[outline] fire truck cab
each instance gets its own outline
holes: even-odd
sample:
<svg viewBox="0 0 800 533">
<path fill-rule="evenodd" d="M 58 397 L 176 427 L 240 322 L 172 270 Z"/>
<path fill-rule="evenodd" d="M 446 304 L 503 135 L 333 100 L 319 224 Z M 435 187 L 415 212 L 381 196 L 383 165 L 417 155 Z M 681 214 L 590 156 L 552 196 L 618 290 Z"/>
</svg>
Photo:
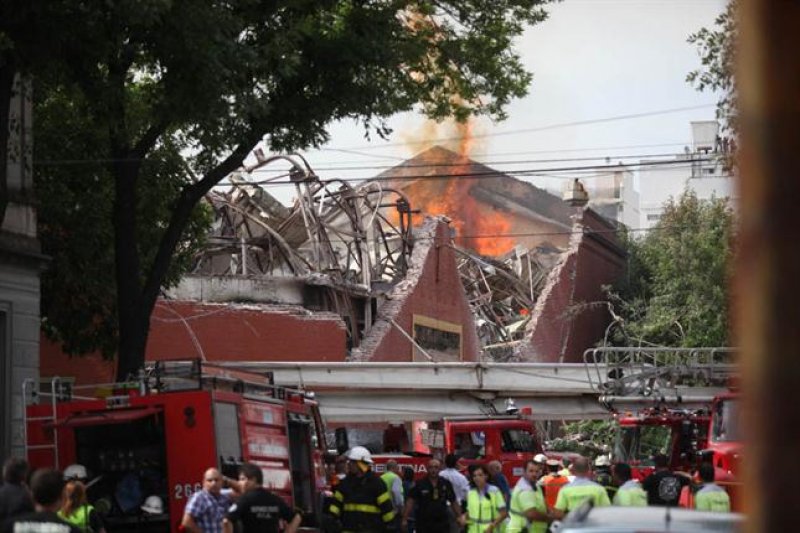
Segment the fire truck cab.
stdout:
<svg viewBox="0 0 800 533">
<path fill-rule="evenodd" d="M 710 417 L 707 410 L 670 409 L 666 408 L 648 408 L 636 413 L 628 412 L 616 414 L 617 430 L 612 457 L 613 462 L 624 462 L 630 464 L 636 479 L 643 479 L 653 471 L 653 456 L 660 453 L 664 454 L 670 459 L 670 469 L 690 472 L 696 464 L 700 452 L 707 447 Z"/>
<path fill-rule="evenodd" d="M 500 460 L 503 465 L 505 475 L 513 485 L 523 473 L 525 462 L 543 451 L 537 435 L 535 424 L 523 414 L 519 415 L 498 415 L 483 417 L 453 417 L 430 423 L 424 429 L 415 424 L 410 424 L 417 431 L 408 450 L 403 453 L 374 454 L 376 472 L 381 473 L 385 470 L 385 463 L 391 459 L 397 461 L 401 468 L 411 467 L 419 479 L 427 474 L 427 463 L 433 457 L 443 460 L 447 454 L 457 454 L 467 465 L 488 462 L 492 460 Z"/>
<path fill-rule="evenodd" d="M 107 531 L 177 531 L 188 499 L 202 487 L 202 475 L 208 467 L 217 467 L 228 477 L 236 478 L 238 466 L 247 460 L 260 466 L 264 475 L 264 485 L 304 512 L 303 526 L 314 532 L 320 526 L 321 494 L 325 481 L 323 457 L 326 447 L 317 403 L 304 392 L 273 386 L 266 376 L 221 369 L 195 361 L 158 363 L 147 371 L 139 382 L 65 389 L 55 377 L 51 393 L 41 394 L 28 383 L 23 387 L 27 399 L 47 401 L 26 406 L 26 446 L 28 459 L 33 468 L 52 467 L 62 470 L 74 462 L 85 466 L 90 476 L 88 493 L 90 501 L 103 515 Z M 149 496 L 158 496 L 164 504 L 163 513 L 149 514 L 141 506 Z"/>
</svg>

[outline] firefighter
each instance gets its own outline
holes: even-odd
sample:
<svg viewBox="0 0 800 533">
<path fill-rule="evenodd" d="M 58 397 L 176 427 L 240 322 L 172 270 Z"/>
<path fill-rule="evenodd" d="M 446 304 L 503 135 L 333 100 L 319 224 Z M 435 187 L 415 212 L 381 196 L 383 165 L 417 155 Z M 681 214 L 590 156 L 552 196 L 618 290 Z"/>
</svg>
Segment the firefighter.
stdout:
<svg viewBox="0 0 800 533">
<path fill-rule="evenodd" d="M 479 464 L 473 468 L 472 477 L 474 487 L 467 493 L 466 508 L 466 513 L 461 519 L 461 524 L 466 526 L 467 533 L 490 533 L 494 531 L 502 530 L 502 525 L 508 515 L 505 500 L 502 493 L 496 486 L 489 483 L 489 471 L 486 466 Z"/>
<path fill-rule="evenodd" d="M 373 462 L 370 452 L 362 446 L 355 446 L 348 451 L 346 455 L 348 462 L 348 474 L 336 487 L 333 499 L 328 511 L 341 522 L 343 533 L 374 533 L 388 531 L 394 531 L 394 520 L 395 514 L 390 495 L 383 481 L 371 471 L 371 466 Z"/>
<path fill-rule="evenodd" d="M 552 513 L 558 518 L 563 518 L 566 514 L 582 504 L 585 501 L 591 499 L 595 507 L 610 506 L 610 501 L 605 488 L 590 479 L 591 472 L 590 461 L 584 457 L 577 457 L 572 464 L 572 472 L 575 477 L 573 481 L 563 487 L 559 492 L 557 500 Z"/>
<path fill-rule="evenodd" d="M 455 522 L 455 517 L 461 516 L 461 507 L 458 501 L 451 483 L 444 476 L 440 476 L 441 464 L 438 459 L 431 459 L 427 465 L 427 476 L 416 483 L 409 493 L 403 515 L 402 524 L 404 530 L 411 518 L 412 512 L 415 512 L 416 526 L 417 533 L 444 533 L 450 531 L 453 526 L 450 521 Z"/>
<path fill-rule="evenodd" d="M 655 467 L 655 471 L 643 480 L 642 486 L 648 494 L 648 505 L 667 506 L 674 507 L 678 505 L 682 488 L 690 483 L 690 480 L 684 475 L 672 472 L 669 467 L 669 458 L 664 454 L 656 454 L 653 459 Z"/>
<path fill-rule="evenodd" d="M 618 488 L 612 500 L 613 505 L 628 507 L 645 507 L 648 505 L 647 494 L 638 480 L 632 479 L 632 470 L 629 464 L 623 463 L 616 463 L 612 469 L 612 474 L 615 484 Z"/>
<path fill-rule="evenodd" d="M 606 488 L 610 500 L 612 500 L 616 492 L 616 487 L 614 486 L 611 471 L 611 463 L 609 457 L 605 455 L 600 455 L 595 459 L 594 466 L 594 481 Z"/>
<path fill-rule="evenodd" d="M 698 472 L 702 485 L 695 495 L 695 509 L 707 511 L 728 512 L 731 510 L 730 497 L 724 489 L 714 483 L 715 475 L 715 471 L 712 464 L 707 462 L 700 465 Z"/>
<path fill-rule="evenodd" d="M 561 473 L 561 463 L 556 459 L 547 459 L 546 466 L 548 474 L 541 478 L 538 484 L 542 488 L 547 508 L 551 509 L 555 506 L 559 492 L 563 486 L 569 483 L 569 478 Z"/>
</svg>

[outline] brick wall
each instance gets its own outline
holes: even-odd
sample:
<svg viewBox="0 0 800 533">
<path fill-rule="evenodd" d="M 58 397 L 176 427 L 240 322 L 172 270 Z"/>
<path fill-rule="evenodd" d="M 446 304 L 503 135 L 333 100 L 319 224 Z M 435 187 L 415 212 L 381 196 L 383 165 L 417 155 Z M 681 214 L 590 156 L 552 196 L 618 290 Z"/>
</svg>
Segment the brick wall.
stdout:
<svg viewBox="0 0 800 533">
<path fill-rule="evenodd" d="M 340 316 L 330 313 L 311 313 L 300 307 L 288 306 L 225 304 L 160 300 L 151 318 L 151 329 L 147 349 L 147 360 L 162 360 L 200 357 L 210 360 L 253 361 L 292 361 L 343 362 L 346 354 L 346 331 Z"/>
<path fill-rule="evenodd" d="M 462 327 L 461 359 L 465 361 L 477 361 L 479 356 L 478 341 L 472 316 L 456 266 L 456 253 L 451 244 L 449 225 L 440 219 L 429 218 L 420 229 L 410 263 L 411 267 L 406 278 L 391 290 L 386 301 L 379 310 L 379 319 L 360 348 L 353 351 L 353 359 L 381 362 L 399 362 L 412 360 L 414 351 L 412 343 L 392 322 L 413 336 L 413 316 L 418 315 L 443 321 Z"/>
<path fill-rule="evenodd" d="M 582 362 L 582 353 L 601 340 L 611 319 L 610 313 L 604 304 L 605 296 L 601 286 L 613 284 L 625 271 L 625 253 L 620 247 L 612 226 L 593 211 L 585 210 L 575 228 L 576 232 L 572 235 L 568 251 L 564 255 L 561 262 L 550 274 L 548 282 L 533 311 L 533 319 L 527 329 L 525 340 L 517 351 L 521 360 L 545 362 Z"/>
</svg>

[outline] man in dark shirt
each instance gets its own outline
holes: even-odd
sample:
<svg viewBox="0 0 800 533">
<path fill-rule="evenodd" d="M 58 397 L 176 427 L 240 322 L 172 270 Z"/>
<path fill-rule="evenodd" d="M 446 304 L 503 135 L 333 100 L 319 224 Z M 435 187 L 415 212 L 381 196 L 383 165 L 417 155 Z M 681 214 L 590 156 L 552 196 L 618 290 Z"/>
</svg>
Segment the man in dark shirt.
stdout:
<svg viewBox="0 0 800 533">
<path fill-rule="evenodd" d="M 642 483 L 642 488 L 648 493 L 648 505 L 667 506 L 677 506 L 679 502 L 682 487 L 689 484 L 689 479 L 685 476 L 679 475 L 670 471 L 668 466 L 669 461 L 666 455 L 662 454 L 658 454 L 654 457 L 655 471 L 648 476 Z"/>
<path fill-rule="evenodd" d="M 34 512 L 34 507 L 30 493 L 24 483 L 28 473 L 28 465 L 26 461 L 18 458 L 10 458 L 4 463 L 3 470 L 3 484 L 0 488 L 0 525 L 2 525 L 5 521 L 23 513 Z"/>
<path fill-rule="evenodd" d="M 408 495 L 402 519 L 403 530 L 407 529 L 408 520 L 415 504 L 417 505 L 416 522 L 416 533 L 440 533 L 449 531 L 450 525 L 450 516 L 448 509 L 448 503 L 455 517 L 461 516 L 461 508 L 455 496 L 452 486 L 449 481 L 439 476 L 441 464 L 438 460 L 432 459 L 427 466 L 427 477 L 416 483 Z"/>
<path fill-rule="evenodd" d="M 251 463 L 245 463 L 240 468 L 238 485 L 243 494 L 229 509 L 226 518 L 227 524 L 240 524 L 238 531 L 245 533 L 279 533 L 280 520 L 287 522 L 285 533 L 295 533 L 302 520 L 302 516 L 291 509 L 281 497 L 269 491 L 263 487 L 263 474 L 260 467 Z M 226 532 L 232 529 L 226 525 Z"/>
<path fill-rule="evenodd" d="M 56 514 L 61 505 L 64 482 L 62 474 L 58 471 L 50 469 L 40 469 L 35 472 L 31 480 L 31 489 L 35 506 L 35 512 L 19 515 L 11 520 L 7 521 L 3 529 L 3 533 L 81 533 L 79 529 L 64 521 Z"/>
</svg>

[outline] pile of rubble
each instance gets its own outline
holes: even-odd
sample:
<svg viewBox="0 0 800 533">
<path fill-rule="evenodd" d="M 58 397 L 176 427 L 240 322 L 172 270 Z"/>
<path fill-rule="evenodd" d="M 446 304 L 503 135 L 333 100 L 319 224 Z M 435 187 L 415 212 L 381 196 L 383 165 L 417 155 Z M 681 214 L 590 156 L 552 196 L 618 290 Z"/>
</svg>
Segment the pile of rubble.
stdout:
<svg viewBox="0 0 800 533">
<path fill-rule="evenodd" d="M 531 318 L 531 313 L 552 269 L 559 260 L 562 251 L 551 247 L 544 247 L 528 250 L 518 246 L 500 259 L 482 256 L 459 248 L 461 258 L 458 263 L 459 272 L 470 304 L 474 312 L 479 338 L 485 354 L 489 359 L 500 362 L 511 360 L 514 356 L 514 348 L 523 340 L 525 329 Z"/>
</svg>

